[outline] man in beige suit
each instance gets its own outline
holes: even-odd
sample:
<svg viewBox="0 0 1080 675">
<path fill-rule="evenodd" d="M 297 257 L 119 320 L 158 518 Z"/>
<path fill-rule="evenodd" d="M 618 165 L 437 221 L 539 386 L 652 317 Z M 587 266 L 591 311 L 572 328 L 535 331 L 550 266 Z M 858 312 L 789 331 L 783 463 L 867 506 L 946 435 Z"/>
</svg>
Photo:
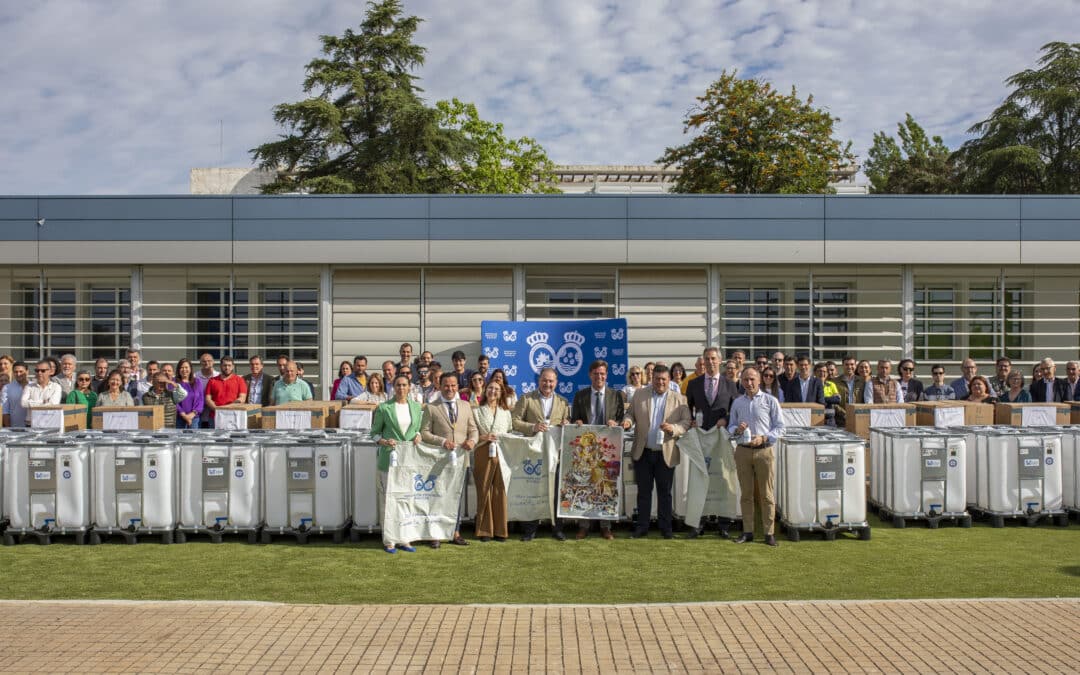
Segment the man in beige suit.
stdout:
<svg viewBox="0 0 1080 675">
<path fill-rule="evenodd" d="M 512 413 L 512 423 L 514 431 L 529 436 L 545 432 L 552 428 L 565 425 L 569 420 L 570 409 L 567 400 L 555 393 L 557 382 L 557 374 L 554 368 L 545 368 L 540 371 L 536 390 L 520 397 Z M 521 541 L 531 541 L 535 536 L 539 523 L 535 521 L 522 524 L 524 532 Z M 560 541 L 565 540 L 560 520 L 556 519 L 553 525 L 553 536 Z M 558 466 L 550 468 L 558 475 Z M 557 498 L 558 490 L 557 485 L 553 498 Z"/>
<path fill-rule="evenodd" d="M 479 434 L 478 429 L 469 404 L 459 398 L 457 378 L 454 373 L 444 373 L 440 379 L 440 390 L 441 396 L 426 405 L 420 432 L 422 442 L 429 445 L 440 446 L 449 451 L 459 448 L 470 452 L 478 442 Z M 454 536 L 450 543 L 464 547 L 469 544 L 460 534 L 459 527 L 455 528 Z M 462 502 L 470 479 L 467 471 L 462 488 Z M 457 515 L 457 522 L 459 526 L 463 505 L 459 501 L 459 511 Z M 431 547 L 436 549 L 440 547 L 440 541 L 431 541 Z"/>
<path fill-rule="evenodd" d="M 664 539 L 674 539 L 672 528 L 672 487 L 675 467 L 679 461 L 679 451 L 674 442 L 689 429 L 691 419 L 686 400 L 679 392 L 670 390 L 670 374 L 667 366 L 658 365 L 654 367 L 651 387 L 638 390 L 632 400 L 623 423 L 624 430 L 634 427 L 635 433 L 632 451 L 637 488 L 638 522 L 632 534 L 633 538 L 646 537 L 649 525 L 654 482 L 658 499 L 658 523 Z"/>
</svg>

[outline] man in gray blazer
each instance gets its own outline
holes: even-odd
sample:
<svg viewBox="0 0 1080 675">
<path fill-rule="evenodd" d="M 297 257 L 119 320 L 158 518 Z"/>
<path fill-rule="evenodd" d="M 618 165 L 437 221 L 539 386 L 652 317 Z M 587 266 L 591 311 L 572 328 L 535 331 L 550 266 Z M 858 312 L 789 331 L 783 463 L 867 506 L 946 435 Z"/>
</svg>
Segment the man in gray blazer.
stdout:
<svg viewBox="0 0 1080 675">
<path fill-rule="evenodd" d="M 449 451 L 459 448 L 470 452 L 479 441 L 479 433 L 470 405 L 458 396 L 457 377 L 452 373 L 444 373 L 440 381 L 441 398 L 432 401 L 426 406 L 420 432 L 422 442 L 429 445 L 439 446 Z M 460 526 L 462 504 L 470 478 L 468 470 L 462 486 L 462 499 L 457 516 L 457 522 Z M 451 543 L 461 546 L 469 545 L 456 526 Z M 440 542 L 436 540 L 430 543 L 432 548 L 440 548 Z"/>
<path fill-rule="evenodd" d="M 557 381 L 557 374 L 554 368 L 547 367 L 541 370 L 538 377 L 537 389 L 520 397 L 512 413 L 512 422 L 514 431 L 529 436 L 546 432 L 550 429 L 565 425 L 569 420 L 569 406 L 566 400 L 555 392 Z M 523 530 L 522 541 L 530 541 L 534 538 L 539 525 L 538 521 L 522 522 Z M 561 541 L 566 540 L 558 517 L 553 521 L 553 537 Z M 558 466 L 550 468 L 558 477 Z M 558 494 L 557 481 L 556 490 L 551 499 L 556 499 Z"/>
</svg>

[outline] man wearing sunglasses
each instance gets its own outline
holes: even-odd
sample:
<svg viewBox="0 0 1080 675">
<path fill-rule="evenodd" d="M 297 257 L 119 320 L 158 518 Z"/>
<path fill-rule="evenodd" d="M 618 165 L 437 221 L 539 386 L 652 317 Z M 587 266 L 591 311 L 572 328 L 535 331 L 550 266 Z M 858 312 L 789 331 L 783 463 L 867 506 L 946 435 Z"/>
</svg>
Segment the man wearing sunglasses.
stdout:
<svg viewBox="0 0 1080 675">
<path fill-rule="evenodd" d="M 28 412 L 37 406 L 44 405 L 58 405 L 62 398 L 62 389 L 59 384 L 51 380 L 51 374 L 52 370 L 48 361 L 42 360 L 36 363 L 34 369 L 35 381 L 27 385 L 23 390 L 21 398 L 21 407 Z"/>
<path fill-rule="evenodd" d="M 898 368 L 900 375 L 899 385 L 904 395 L 904 402 L 909 403 L 924 400 L 924 387 L 922 382 L 914 378 L 914 373 L 916 365 L 912 359 L 904 359 L 900 361 Z"/>
</svg>

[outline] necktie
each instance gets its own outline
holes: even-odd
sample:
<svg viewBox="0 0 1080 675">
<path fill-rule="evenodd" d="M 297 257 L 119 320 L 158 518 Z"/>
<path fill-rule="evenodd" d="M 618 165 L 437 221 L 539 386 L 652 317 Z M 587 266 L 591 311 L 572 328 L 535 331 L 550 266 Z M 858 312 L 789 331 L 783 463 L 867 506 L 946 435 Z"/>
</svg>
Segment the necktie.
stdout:
<svg viewBox="0 0 1080 675">
<path fill-rule="evenodd" d="M 457 415 L 456 406 L 451 401 L 446 403 L 448 410 L 448 415 L 450 419 L 452 425 L 456 425 Z"/>
<path fill-rule="evenodd" d="M 711 404 L 715 401 L 717 390 L 717 382 L 716 378 L 712 377 L 708 377 L 706 381 L 708 386 L 707 395 L 708 402 Z"/>
<path fill-rule="evenodd" d="M 605 415 L 604 407 L 600 391 L 595 393 L 594 416 L 594 424 L 599 425 L 604 425 L 605 421 L 604 419 Z"/>
</svg>

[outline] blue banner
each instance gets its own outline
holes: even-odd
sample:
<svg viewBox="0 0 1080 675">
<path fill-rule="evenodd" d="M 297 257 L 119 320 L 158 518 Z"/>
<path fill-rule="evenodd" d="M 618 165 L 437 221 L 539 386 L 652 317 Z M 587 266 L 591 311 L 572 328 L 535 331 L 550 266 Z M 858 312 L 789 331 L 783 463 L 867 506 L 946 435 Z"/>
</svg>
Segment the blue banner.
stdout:
<svg viewBox="0 0 1080 675">
<path fill-rule="evenodd" d="M 513 322 L 503 321 L 482 321 L 482 352 L 490 358 L 490 370 L 503 369 L 510 384 L 520 396 L 535 390 L 538 374 L 543 367 L 554 367 L 558 373 L 557 392 L 569 400 L 577 390 L 590 386 L 588 371 L 589 364 L 596 359 L 603 359 L 609 364 L 608 385 L 619 389 L 626 383 L 627 363 L 627 325 L 625 319 L 596 319 L 598 320 Z"/>
</svg>

